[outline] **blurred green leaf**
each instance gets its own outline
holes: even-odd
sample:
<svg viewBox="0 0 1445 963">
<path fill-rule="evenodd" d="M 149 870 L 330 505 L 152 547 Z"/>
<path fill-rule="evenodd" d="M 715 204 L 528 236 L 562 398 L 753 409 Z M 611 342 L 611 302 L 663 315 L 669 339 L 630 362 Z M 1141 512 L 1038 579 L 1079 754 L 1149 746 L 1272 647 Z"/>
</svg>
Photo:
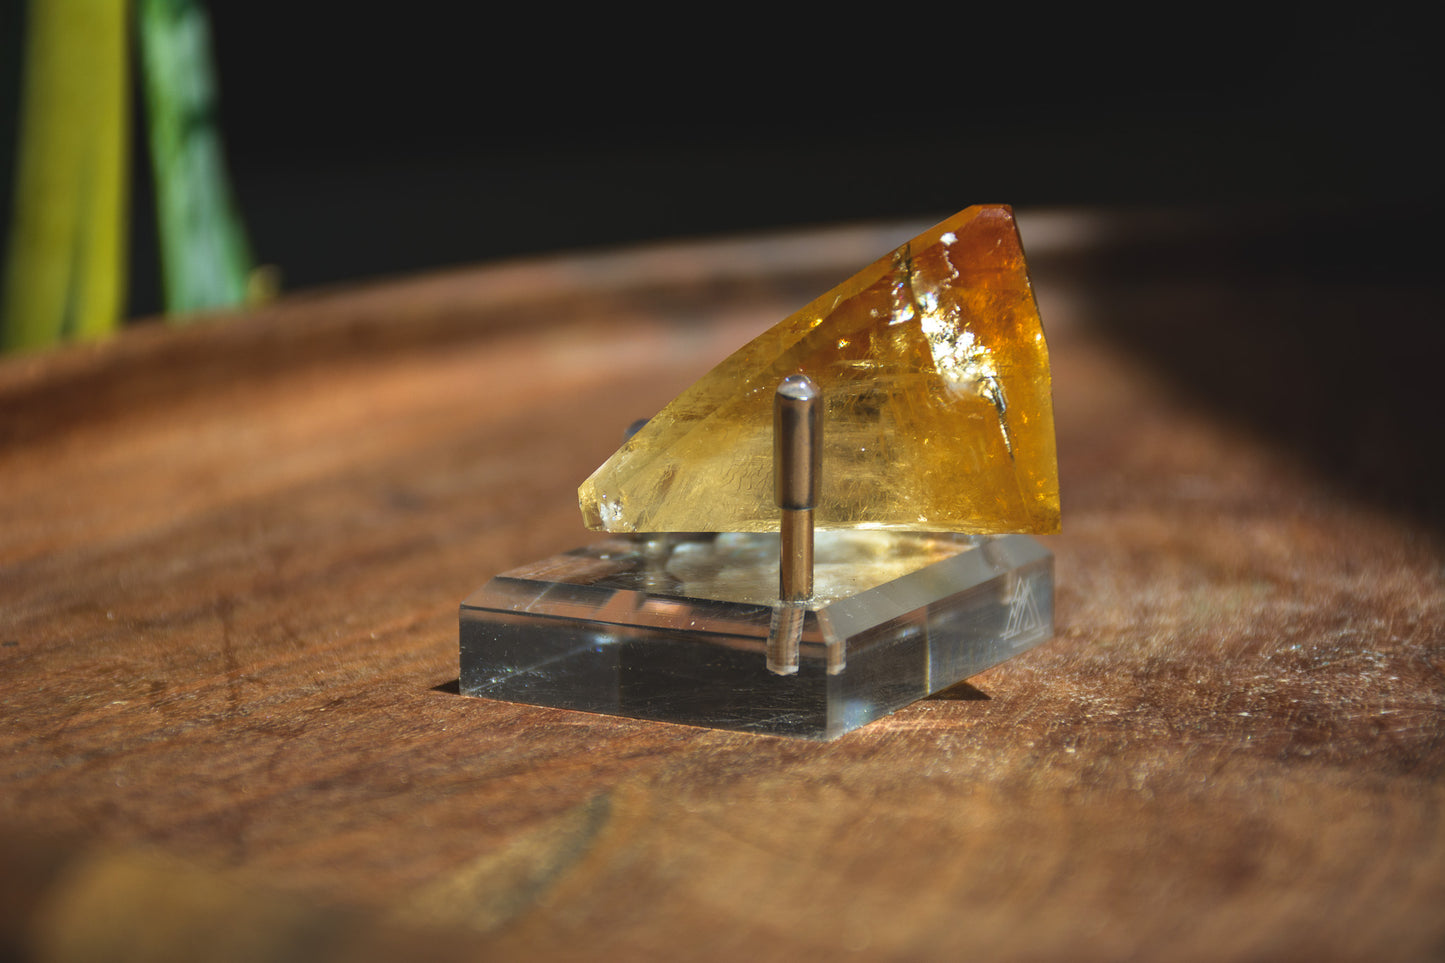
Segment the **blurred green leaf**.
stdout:
<svg viewBox="0 0 1445 963">
<path fill-rule="evenodd" d="M 230 192 L 217 123 L 217 93 L 211 54 L 209 19 L 199 0 L 138 0 L 138 27 L 157 207 L 166 311 L 172 317 L 203 309 L 238 306 L 245 303 L 252 262 L 245 234 Z"/>
</svg>

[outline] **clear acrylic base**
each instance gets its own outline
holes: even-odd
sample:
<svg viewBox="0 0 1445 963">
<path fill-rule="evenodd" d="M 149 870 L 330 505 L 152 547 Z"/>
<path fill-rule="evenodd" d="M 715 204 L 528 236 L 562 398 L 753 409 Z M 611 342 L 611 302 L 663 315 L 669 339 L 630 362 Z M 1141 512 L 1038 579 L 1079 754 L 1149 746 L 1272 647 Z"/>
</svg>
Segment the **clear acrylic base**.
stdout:
<svg viewBox="0 0 1445 963">
<path fill-rule="evenodd" d="M 779 538 L 774 534 L 619 536 L 498 575 L 462 603 L 460 611 L 460 688 L 465 695 L 683 724 L 815 739 L 831 739 L 981 672 L 1045 640 L 1053 633 L 1053 555 L 1028 535 L 972 536 L 851 530 L 818 532 L 815 550 L 815 597 L 792 612 L 802 618 L 795 673 L 782 675 L 768 669 L 769 630 L 788 611 L 777 600 Z"/>
</svg>

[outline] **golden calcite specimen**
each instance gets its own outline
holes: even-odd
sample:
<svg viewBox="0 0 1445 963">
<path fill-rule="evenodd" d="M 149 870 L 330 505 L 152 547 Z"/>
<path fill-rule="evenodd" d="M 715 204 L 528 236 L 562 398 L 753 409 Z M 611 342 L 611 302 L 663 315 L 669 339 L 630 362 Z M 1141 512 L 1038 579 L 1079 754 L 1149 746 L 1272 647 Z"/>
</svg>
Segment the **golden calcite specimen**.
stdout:
<svg viewBox="0 0 1445 963">
<path fill-rule="evenodd" d="M 815 517 L 818 527 L 990 533 L 1058 531 L 1058 484 L 1047 348 L 1011 209 L 999 205 L 970 207 L 905 244 L 750 342 L 676 398 L 593 474 L 578 490 L 581 508 L 588 527 L 623 532 L 776 531 L 780 513 L 773 500 L 772 407 L 775 388 L 786 375 L 807 374 L 821 387 L 825 401 L 821 492 Z"/>
</svg>

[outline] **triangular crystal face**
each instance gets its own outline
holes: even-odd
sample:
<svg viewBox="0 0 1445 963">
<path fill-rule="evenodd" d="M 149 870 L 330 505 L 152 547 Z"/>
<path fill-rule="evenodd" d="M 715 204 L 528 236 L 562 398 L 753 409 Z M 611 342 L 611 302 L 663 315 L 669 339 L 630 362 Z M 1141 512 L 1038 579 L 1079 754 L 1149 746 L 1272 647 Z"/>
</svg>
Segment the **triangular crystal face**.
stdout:
<svg viewBox="0 0 1445 963">
<path fill-rule="evenodd" d="M 770 531 L 779 526 L 772 481 L 772 397 L 781 378 L 806 373 L 820 386 L 825 401 L 821 489 L 814 520 L 819 527 L 991 533 L 1058 531 L 1058 484 L 1047 348 L 1011 209 L 1000 205 L 970 207 L 915 238 L 776 325 L 714 368 L 648 422 L 581 486 L 578 497 L 587 526 L 610 531 Z"/>
</svg>

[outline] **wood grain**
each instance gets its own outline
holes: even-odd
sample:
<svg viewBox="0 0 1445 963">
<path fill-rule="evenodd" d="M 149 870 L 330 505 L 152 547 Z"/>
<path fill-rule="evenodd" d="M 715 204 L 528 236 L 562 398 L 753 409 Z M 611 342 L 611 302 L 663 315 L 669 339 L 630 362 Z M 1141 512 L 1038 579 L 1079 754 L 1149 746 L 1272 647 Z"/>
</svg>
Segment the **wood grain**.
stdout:
<svg viewBox="0 0 1445 963">
<path fill-rule="evenodd" d="M 574 490 L 633 418 L 651 412 L 734 347 L 909 232 L 892 226 L 505 265 L 288 299 L 263 311 L 182 330 L 146 326 L 104 345 L 0 362 L 0 952 L 40 959 L 352 959 L 415 953 L 505 958 L 866 959 L 1429 959 L 1445 954 L 1445 583 L 1437 541 L 1412 515 L 1348 494 L 1289 449 L 1179 390 L 1167 373 L 1103 338 L 1099 301 L 1065 255 L 1087 221 L 1021 218 L 1051 339 L 1066 532 L 1057 538 L 1059 637 L 1036 651 L 831 744 L 802 743 L 469 699 L 457 696 L 456 604 L 494 572 L 583 542 Z"/>
</svg>

